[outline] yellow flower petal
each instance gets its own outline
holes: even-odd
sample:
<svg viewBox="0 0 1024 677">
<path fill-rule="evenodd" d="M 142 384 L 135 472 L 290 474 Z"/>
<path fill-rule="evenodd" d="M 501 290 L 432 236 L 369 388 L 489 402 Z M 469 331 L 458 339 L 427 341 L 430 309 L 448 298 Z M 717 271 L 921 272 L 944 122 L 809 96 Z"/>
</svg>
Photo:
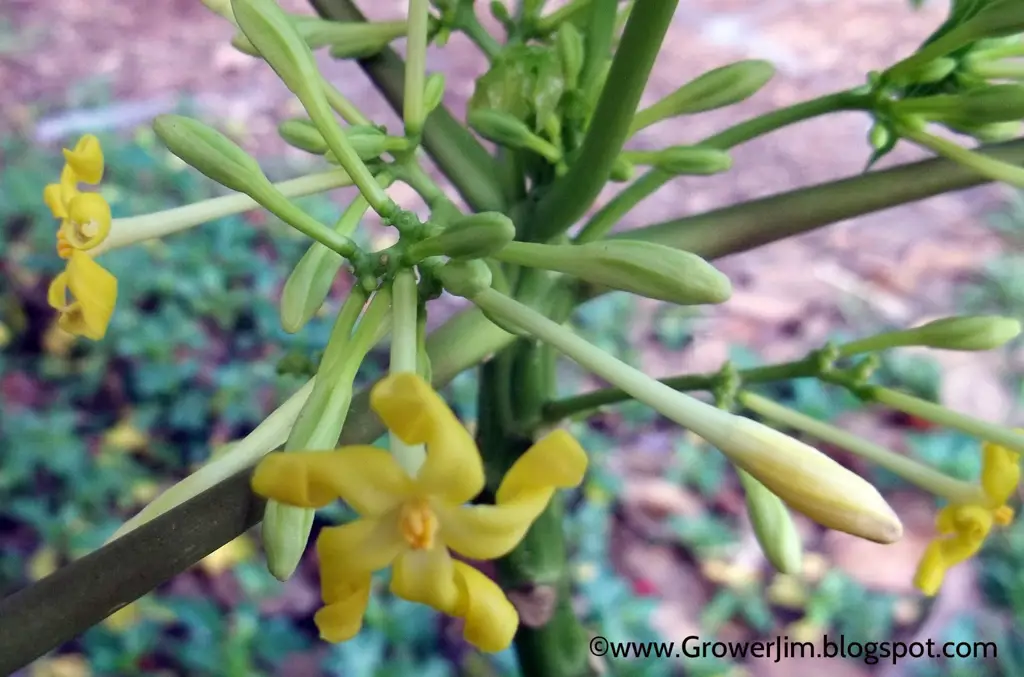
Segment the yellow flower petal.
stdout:
<svg viewBox="0 0 1024 677">
<path fill-rule="evenodd" d="M 382 449 L 370 446 L 352 446 L 326 452 L 281 452 L 268 455 L 258 465 L 252 479 L 253 492 L 289 505 L 310 508 L 322 507 L 339 498 L 345 501 L 361 515 L 374 517 L 383 515 L 397 506 L 410 493 L 412 482 L 390 454 Z"/>
<path fill-rule="evenodd" d="M 74 252 L 70 258 L 65 274 L 58 275 L 51 284 L 48 293 L 48 303 L 62 312 L 58 323 L 66 331 L 95 340 L 103 339 L 116 303 L 117 285 L 116 278 L 84 253 Z M 68 303 L 66 295 L 69 290 L 75 303 Z"/>
<path fill-rule="evenodd" d="M 371 392 L 371 406 L 388 428 L 407 444 L 427 444 L 427 457 L 417 477 L 417 484 L 421 492 L 439 496 L 454 504 L 465 503 L 479 494 L 485 485 L 482 461 L 473 439 L 444 401 L 425 380 L 413 373 L 390 374 L 376 384 Z"/>
<path fill-rule="evenodd" d="M 513 465 L 505 476 L 499 488 L 496 505 L 456 506 L 437 506 L 441 524 L 440 536 L 447 546 L 466 557 L 483 560 L 495 559 L 510 552 L 522 539 L 531 525 L 546 507 L 556 489 L 578 486 L 582 481 L 587 465 L 587 458 L 583 449 L 573 437 L 560 429 L 548 435 L 529 448 Z"/>
<path fill-rule="evenodd" d="M 522 492 L 530 492 L 542 487 L 570 488 L 577 486 L 581 483 L 587 467 L 587 457 L 585 452 L 573 436 L 563 430 L 556 430 L 535 443 L 516 461 L 506 474 L 496 494 L 496 502 L 501 503 L 513 500 Z"/>
<path fill-rule="evenodd" d="M 1005 504 L 1017 489 L 1021 477 L 1020 458 L 1019 454 L 1005 447 L 987 441 L 983 446 L 983 454 L 981 484 L 990 501 L 990 508 L 996 508 Z"/>
<path fill-rule="evenodd" d="M 55 219 L 63 219 L 67 217 L 67 211 L 62 199 L 62 189 L 60 184 L 49 184 L 44 188 L 43 197 L 44 202 L 51 211 Z"/>
<path fill-rule="evenodd" d="M 320 564 L 322 595 L 325 601 L 332 602 L 337 596 L 337 589 L 344 586 L 352 575 L 376 571 L 390 565 L 405 546 L 398 529 L 397 510 L 379 519 L 359 519 L 340 526 L 322 528 L 316 546 Z"/>
<path fill-rule="evenodd" d="M 111 224 L 111 210 L 105 199 L 97 193 L 79 193 L 69 202 L 67 211 L 70 227 L 63 229 L 64 235 L 70 245 L 78 249 L 87 250 L 99 245 L 106 237 L 110 230 Z"/>
<path fill-rule="evenodd" d="M 484 652 L 499 652 L 509 647 L 518 628 L 519 620 L 518 613 L 499 586 L 475 568 L 462 562 L 455 562 L 455 578 L 458 588 L 458 602 L 450 614 L 465 619 L 464 639 Z"/>
<path fill-rule="evenodd" d="M 935 596 L 941 587 L 948 567 L 943 557 L 941 541 L 937 539 L 931 542 L 923 555 L 916 572 L 913 584 L 926 596 Z"/>
<path fill-rule="evenodd" d="M 437 543 L 433 548 L 423 550 L 407 549 L 400 554 L 393 565 L 390 588 L 392 593 L 406 600 L 428 605 L 444 613 L 449 613 L 458 600 L 458 591 L 454 578 L 455 574 L 454 563 L 447 548 Z"/>
<path fill-rule="evenodd" d="M 338 596 L 317 612 L 314 617 L 314 621 L 320 631 L 321 638 L 329 642 L 335 643 L 349 640 L 359 633 L 368 604 L 371 587 L 371 574 L 367 573 L 352 578 L 347 588 L 339 592 Z"/>
<path fill-rule="evenodd" d="M 70 167 L 80 181 L 90 184 L 96 184 L 100 182 L 104 168 L 104 161 L 100 142 L 96 136 L 89 134 L 81 137 L 73 150 L 64 149 L 63 153 L 66 160 L 66 166 Z"/>
</svg>

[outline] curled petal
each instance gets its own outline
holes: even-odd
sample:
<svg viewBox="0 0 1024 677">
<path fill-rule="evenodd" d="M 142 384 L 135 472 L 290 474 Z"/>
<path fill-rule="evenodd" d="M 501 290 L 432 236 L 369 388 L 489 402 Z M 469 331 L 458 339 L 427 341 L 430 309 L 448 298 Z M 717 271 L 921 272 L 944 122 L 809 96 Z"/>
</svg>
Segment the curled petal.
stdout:
<svg viewBox="0 0 1024 677">
<path fill-rule="evenodd" d="M 105 334 L 116 303 L 117 289 L 117 282 L 115 277 L 86 254 L 77 251 L 72 253 L 66 269 L 66 284 L 75 302 L 63 311 L 60 320 L 61 327 L 74 334 L 81 335 L 94 340 L 102 339 Z M 53 285 L 51 283 L 50 300 L 53 300 Z"/>
<path fill-rule="evenodd" d="M 78 180 L 90 184 L 96 184 L 100 182 L 104 168 L 104 160 L 100 143 L 96 136 L 88 134 L 81 137 L 73 150 L 64 149 L 63 153 L 68 167 L 72 169 Z"/>
<path fill-rule="evenodd" d="M 338 587 L 343 588 L 352 575 L 376 571 L 389 566 L 404 546 L 398 527 L 396 510 L 379 519 L 361 519 L 339 526 L 322 528 L 316 546 L 320 564 L 322 596 L 326 603 L 333 603 Z"/>
<path fill-rule="evenodd" d="M 79 193 L 69 202 L 67 211 L 68 215 L 69 227 L 64 229 L 66 240 L 75 248 L 85 250 L 91 249 L 100 244 L 106 237 L 110 230 L 111 224 L 111 211 L 109 205 L 103 197 L 96 193 Z"/>
<path fill-rule="evenodd" d="M 428 605 L 444 613 L 450 613 L 458 600 L 458 590 L 454 579 L 455 575 L 454 562 L 446 548 L 438 543 L 433 548 L 423 550 L 407 549 L 398 556 L 392 568 L 392 577 L 390 587 L 392 593 L 406 600 Z"/>
<path fill-rule="evenodd" d="M 946 545 L 944 550 L 947 560 L 956 563 L 963 561 L 972 556 L 978 551 L 993 525 L 993 516 L 991 512 L 979 506 L 967 505 L 956 507 L 953 512 L 952 519 L 955 531 L 953 535 L 943 541 Z"/>
<path fill-rule="evenodd" d="M 339 498 L 350 504 L 360 515 L 373 517 L 383 515 L 393 509 L 409 494 L 412 482 L 390 454 L 383 450 L 372 446 L 350 446 L 333 451 L 293 452 L 273 453 L 264 458 L 257 467 L 252 480 L 252 488 L 257 494 L 291 505 L 309 508 L 322 507 Z"/>
<path fill-rule="evenodd" d="M 371 573 L 353 576 L 346 586 L 338 589 L 336 597 L 317 612 L 313 618 L 323 640 L 334 643 L 349 640 L 359 633 L 368 603 L 371 589 Z"/>
<path fill-rule="evenodd" d="M 470 565 L 456 561 L 455 566 L 455 578 L 458 588 L 458 602 L 450 614 L 465 619 L 464 636 L 467 642 L 486 652 L 499 652 L 509 647 L 518 628 L 519 620 L 518 613 L 499 586 L 482 573 Z"/>
<path fill-rule="evenodd" d="M 1017 489 L 1021 478 L 1020 454 L 1002 446 L 987 441 L 983 446 L 983 453 L 981 483 L 983 488 L 991 503 L 990 507 L 994 509 L 1005 504 Z"/>
<path fill-rule="evenodd" d="M 48 304 L 53 308 L 57 310 L 63 310 L 68 307 L 67 288 L 68 272 L 62 272 L 55 277 L 51 282 L 48 288 L 47 296 Z"/>
<path fill-rule="evenodd" d="M 587 458 L 583 449 L 569 433 L 558 430 L 538 441 L 515 462 L 506 475 L 497 492 L 495 505 L 454 506 L 438 506 L 441 524 L 441 537 L 448 547 L 469 558 L 483 560 L 495 559 L 510 552 L 522 539 L 531 525 L 546 507 L 556 489 L 575 487 L 582 481 L 587 465 Z"/>
<path fill-rule="evenodd" d="M 918 566 L 914 580 L 914 586 L 927 596 L 934 596 L 941 587 L 945 574 L 949 567 L 943 556 L 941 540 L 934 540 L 928 546 Z"/>
<path fill-rule="evenodd" d="M 59 219 L 63 219 L 67 217 L 67 211 L 62 199 L 62 190 L 60 184 L 49 184 L 44 188 L 43 199 L 45 203 L 55 218 Z"/>
<path fill-rule="evenodd" d="M 440 496 L 450 503 L 457 504 L 467 502 L 480 493 L 484 485 L 484 477 L 482 461 L 473 439 L 444 401 L 425 380 L 413 373 L 406 372 L 389 375 L 376 384 L 371 392 L 371 406 L 388 428 L 406 444 L 427 444 L 427 457 L 417 477 L 417 482 L 422 492 Z"/>
</svg>

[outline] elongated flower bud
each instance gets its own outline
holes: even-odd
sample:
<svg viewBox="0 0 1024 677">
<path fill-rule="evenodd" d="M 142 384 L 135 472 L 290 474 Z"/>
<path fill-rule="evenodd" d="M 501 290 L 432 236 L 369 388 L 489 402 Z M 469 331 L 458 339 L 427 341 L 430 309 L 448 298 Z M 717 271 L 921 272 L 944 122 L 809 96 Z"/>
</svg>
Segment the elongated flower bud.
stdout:
<svg viewBox="0 0 1024 677">
<path fill-rule="evenodd" d="M 870 483 L 812 447 L 760 423 L 740 416 L 732 416 L 732 424 L 722 425 L 719 434 L 704 437 L 722 452 L 736 465 L 747 472 L 790 507 L 824 526 L 883 544 L 893 543 L 902 536 L 902 525 L 890 506 Z"/>
<path fill-rule="evenodd" d="M 467 123 L 478 133 L 485 138 L 498 144 L 511 148 L 523 148 L 527 147 L 533 134 L 527 125 L 512 115 L 503 111 L 477 108 L 470 111 L 467 116 Z"/>
<path fill-rule="evenodd" d="M 900 75 L 900 82 L 894 84 L 929 84 L 938 82 L 949 76 L 957 67 L 958 63 L 956 60 L 948 57 L 941 57 Z"/>
<path fill-rule="evenodd" d="M 631 126 L 631 134 L 661 120 L 682 115 L 690 115 L 731 105 L 747 99 L 761 89 L 775 74 L 774 66 L 770 62 L 762 60 L 745 60 L 712 70 L 691 81 L 651 106 L 637 113 Z"/>
<path fill-rule="evenodd" d="M 779 573 L 794 575 L 800 572 L 802 567 L 802 542 L 789 510 L 781 500 L 750 475 L 742 470 L 738 470 L 738 476 L 744 489 L 747 508 L 753 529 L 763 553 Z"/>
<path fill-rule="evenodd" d="M 440 105 L 443 101 L 445 90 L 445 78 L 444 74 L 435 72 L 428 75 L 424 85 L 424 111 L 427 116 Z"/>
<path fill-rule="evenodd" d="M 463 217 L 452 223 L 442 232 L 411 245 L 407 252 L 410 261 L 418 261 L 431 256 L 447 256 L 453 258 L 485 258 L 499 251 L 515 238 L 515 224 L 506 216 L 497 212 L 484 212 Z"/>
<path fill-rule="evenodd" d="M 987 87 L 956 94 L 905 99 L 892 103 L 892 109 L 898 115 L 920 115 L 932 120 L 953 122 L 972 126 L 1020 120 L 1024 117 L 1024 86 L 1013 84 L 1006 84 Z"/>
<path fill-rule="evenodd" d="M 1002 346 L 1015 338 L 1021 333 L 1022 327 L 1020 321 L 1012 318 L 999 316 L 961 316 L 936 320 L 907 331 L 913 342 L 906 345 L 919 345 L 942 349 L 964 351 L 980 351 L 991 350 Z"/>
<path fill-rule="evenodd" d="M 319 243 L 314 243 L 298 262 L 286 281 L 282 293 L 280 309 L 282 326 L 287 333 L 295 333 L 305 326 L 319 310 L 344 262 L 340 255 Z"/>
<path fill-rule="evenodd" d="M 556 47 L 562 67 L 566 90 L 574 90 L 578 87 L 580 75 L 582 71 L 585 57 L 585 50 L 582 36 L 577 28 L 570 22 L 564 22 L 559 26 L 556 36 Z"/>
<path fill-rule="evenodd" d="M 674 175 L 711 175 L 728 171 L 732 165 L 732 160 L 728 153 L 717 149 L 698 146 L 676 146 L 658 152 L 653 166 L 667 173 Z"/>
<path fill-rule="evenodd" d="M 624 240 L 609 240 L 577 245 L 547 245 L 518 242 L 512 242 L 494 256 L 500 260 L 514 264 L 546 269 L 568 274 L 591 283 L 681 305 L 721 303 L 730 298 L 732 289 L 729 279 L 709 263 L 695 254 L 648 242 Z"/>
<path fill-rule="evenodd" d="M 615 160 L 611 169 L 610 180 L 616 182 L 626 182 L 631 180 L 635 173 L 635 166 L 627 159 L 620 155 Z"/>
<path fill-rule="evenodd" d="M 492 280 L 492 274 L 489 267 L 484 261 L 477 259 L 471 260 L 451 260 L 440 269 L 439 277 L 445 289 L 454 295 L 466 298 L 470 298 L 490 287 Z"/>
<path fill-rule="evenodd" d="M 328 146 L 321 133 L 310 120 L 301 118 L 293 118 L 281 122 L 278 127 L 279 135 L 290 145 L 313 154 L 322 155 L 328 151 Z"/>
<path fill-rule="evenodd" d="M 227 137 L 214 129 L 194 119 L 177 115 L 160 115 L 153 121 L 153 128 L 156 134 L 172 153 L 211 179 L 235 191 L 249 193 L 271 185 L 256 161 Z"/>
<path fill-rule="evenodd" d="M 333 56 L 336 51 L 339 58 L 361 58 L 374 55 L 384 49 L 392 41 L 406 34 L 407 28 L 406 21 L 376 22 L 342 22 L 327 20 L 312 16 L 287 14 L 289 21 L 299 35 L 312 51 L 327 46 L 331 46 Z M 260 56 L 260 52 L 243 33 L 237 33 L 230 42 L 238 50 L 251 56 Z"/>
</svg>

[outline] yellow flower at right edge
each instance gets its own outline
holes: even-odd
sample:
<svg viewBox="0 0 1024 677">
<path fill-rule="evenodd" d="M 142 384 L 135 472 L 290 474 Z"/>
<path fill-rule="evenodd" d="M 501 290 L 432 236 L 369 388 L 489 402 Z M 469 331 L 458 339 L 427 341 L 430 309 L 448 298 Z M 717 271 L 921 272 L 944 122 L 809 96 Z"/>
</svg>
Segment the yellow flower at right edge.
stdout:
<svg viewBox="0 0 1024 677">
<path fill-rule="evenodd" d="M 967 504 L 950 504 L 939 512 L 936 519 L 936 527 L 940 536 L 931 542 L 926 550 L 918 567 L 914 583 L 926 596 L 934 596 L 939 590 L 948 569 L 967 560 L 978 552 L 994 525 L 1007 526 L 1013 521 L 1014 510 L 1006 504 L 1018 487 L 1021 475 L 1020 454 L 997 444 L 986 442 L 983 446 L 981 488 L 985 498 L 982 502 Z"/>
<path fill-rule="evenodd" d="M 535 443 L 512 465 L 500 484 L 493 505 L 468 505 L 484 488 L 484 464 L 472 437 L 433 388 L 416 373 L 397 373 L 384 378 L 371 390 L 371 407 L 391 431 L 407 445 L 426 444 L 426 461 L 412 478 L 387 451 L 371 446 L 350 446 L 327 452 L 285 452 L 268 455 L 258 466 L 251 482 L 255 493 L 291 506 L 320 508 L 341 497 L 361 516 L 355 522 L 322 530 L 317 543 L 324 606 L 314 617 L 323 638 L 334 643 L 350 639 L 359 632 L 370 595 L 372 572 L 392 566 L 391 592 L 404 599 L 424 604 L 465 621 L 464 638 L 482 651 L 497 652 L 509 647 L 519 625 L 518 613 L 498 585 L 471 565 L 453 559 L 450 550 L 472 560 L 491 560 L 507 554 L 522 540 L 530 526 L 545 509 L 557 489 L 579 486 L 587 468 L 587 455 L 575 439 L 565 431 L 555 431 Z"/>
</svg>

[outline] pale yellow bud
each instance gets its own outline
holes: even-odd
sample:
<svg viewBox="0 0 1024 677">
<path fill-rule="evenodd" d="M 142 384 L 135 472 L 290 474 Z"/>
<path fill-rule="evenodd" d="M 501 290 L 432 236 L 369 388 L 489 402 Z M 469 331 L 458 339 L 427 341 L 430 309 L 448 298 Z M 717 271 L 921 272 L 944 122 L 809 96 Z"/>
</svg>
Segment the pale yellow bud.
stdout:
<svg viewBox="0 0 1024 677">
<path fill-rule="evenodd" d="M 715 427 L 715 434 L 704 438 L 724 453 L 733 463 L 747 472 L 790 507 L 826 527 L 883 544 L 893 543 L 902 537 L 902 526 L 900 520 L 875 487 L 859 476 L 812 447 L 765 425 L 740 416 L 731 416 L 732 422 Z"/>
</svg>

